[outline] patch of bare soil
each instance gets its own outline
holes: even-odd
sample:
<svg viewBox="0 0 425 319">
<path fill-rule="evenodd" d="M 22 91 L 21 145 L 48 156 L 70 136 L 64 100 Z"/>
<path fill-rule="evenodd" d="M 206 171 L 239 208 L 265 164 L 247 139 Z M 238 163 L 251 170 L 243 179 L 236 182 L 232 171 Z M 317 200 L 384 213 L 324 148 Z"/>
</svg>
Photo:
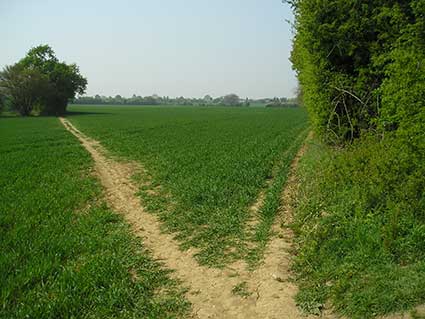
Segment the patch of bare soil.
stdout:
<svg viewBox="0 0 425 319">
<path fill-rule="evenodd" d="M 136 235 L 143 239 L 144 246 L 149 250 L 155 258 L 163 262 L 166 267 L 174 270 L 175 277 L 181 280 L 188 288 L 187 298 L 192 304 L 192 318 L 237 318 L 246 319 L 255 318 L 286 319 L 305 318 L 298 311 L 294 299 L 297 289 L 295 284 L 290 281 L 290 255 L 291 239 L 292 235 L 288 228 L 281 226 L 281 220 L 273 227 L 276 234 L 271 240 L 266 251 L 264 262 L 256 271 L 246 271 L 244 266 L 236 264 L 223 270 L 214 269 L 199 265 L 193 257 L 193 250 L 181 251 L 179 245 L 172 235 L 161 232 L 159 220 L 145 210 L 136 194 L 138 190 L 130 178 L 141 167 L 134 164 L 122 163 L 108 157 L 106 152 L 97 141 L 90 139 L 73 126 L 67 119 L 60 118 L 61 122 L 67 130 L 76 136 L 94 160 L 95 169 L 105 190 L 107 200 L 111 208 L 123 215 Z M 282 196 L 282 206 L 279 212 L 279 217 L 285 223 L 289 221 L 292 213 L 291 206 L 296 189 L 296 178 L 293 173 L 304 150 L 304 147 L 293 161 L 291 174 Z"/>
<path fill-rule="evenodd" d="M 402 313 L 394 314 L 386 316 L 380 317 L 382 319 L 418 319 L 425 318 L 425 305 L 419 305 L 411 312 L 406 313 Z"/>
</svg>

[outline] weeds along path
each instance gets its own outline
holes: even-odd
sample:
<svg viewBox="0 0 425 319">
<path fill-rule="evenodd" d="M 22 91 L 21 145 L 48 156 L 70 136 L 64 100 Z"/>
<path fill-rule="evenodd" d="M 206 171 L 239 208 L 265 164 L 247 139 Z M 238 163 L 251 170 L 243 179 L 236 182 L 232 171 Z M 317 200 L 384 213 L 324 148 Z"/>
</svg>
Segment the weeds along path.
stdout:
<svg viewBox="0 0 425 319">
<path fill-rule="evenodd" d="M 266 180 L 265 185 L 259 192 L 257 198 L 248 209 L 249 216 L 246 225 L 246 232 L 252 241 L 247 244 L 252 248 L 250 249 L 255 249 L 264 244 L 260 241 L 255 241 L 257 234 L 257 227 L 261 226 L 262 223 L 268 223 L 267 218 L 263 218 L 263 209 L 266 203 L 269 189 L 275 187 L 274 183 L 278 179 L 277 175 L 280 173 L 286 175 L 284 172 L 278 172 L 289 162 L 288 158 L 292 160 L 288 169 L 287 172 L 294 172 L 298 164 L 298 162 L 305 150 L 304 142 L 312 137 L 308 133 L 308 129 L 301 133 L 295 140 L 292 146 L 290 146 L 287 150 L 283 152 L 273 165 L 271 176 Z M 285 216 L 289 214 L 292 215 L 292 212 L 284 212 L 285 208 L 281 206 L 280 210 L 276 211 L 275 216 L 270 220 L 272 223 L 267 231 L 272 233 L 276 230 L 275 226 L 276 222 L 275 219 L 278 219 L 279 215 Z M 295 174 L 292 174 L 292 180 L 290 183 L 287 178 L 283 180 L 283 185 L 278 184 L 278 190 L 287 185 L 288 190 L 293 188 L 296 185 Z M 289 198 L 281 193 L 278 199 L 282 205 L 282 201 L 287 202 Z M 293 159 L 290 154 L 294 154 L 294 151 L 298 152 Z M 302 149 L 299 149 L 299 145 L 301 145 Z"/>
<path fill-rule="evenodd" d="M 108 157 L 106 152 L 98 142 L 89 138 L 77 129 L 66 119 L 60 118 L 61 124 L 77 138 L 94 159 L 94 166 L 104 188 L 109 205 L 116 211 L 123 215 L 137 236 L 143 239 L 144 246 L 150 250 L 153 256 L 163 262 L 166 267 L 174 271 L 174 275 L 188 287 L 187 298 L 192 304 L 192 318 L 277 318 L 306 318 L 299 314 L 294 299 L 297 290 L 295 285 L 289 281 L 289 268 L 290 258 L 289 251 L 292 234 L 285 228 L 280 227 L 279 221 L 274 228 L 277 235 L 272 238 L 266 251 L 264 262 L 257 270 L 248 271 L 242 266 L 237 264 L 222 270 L 200 266 L 193 257 L 193 250 L 181 251 L 178 243 L 171 234 L 161 233 L 161 225 L 157 218 L 144 209 L 137 194 L 138 188 L 132 183 L 131 176 L 140 168 L 136 164 L 118 162 Z M 291 215 L 290 200 L 295 190 L 295 178 L 292 173 L 288 180 L 288 186 L 283 193 L 284 204 L 278 213 L 282 215 Z M 292 162 L 292 171 L 295 169 L 303 149 Z"/>
</svg>

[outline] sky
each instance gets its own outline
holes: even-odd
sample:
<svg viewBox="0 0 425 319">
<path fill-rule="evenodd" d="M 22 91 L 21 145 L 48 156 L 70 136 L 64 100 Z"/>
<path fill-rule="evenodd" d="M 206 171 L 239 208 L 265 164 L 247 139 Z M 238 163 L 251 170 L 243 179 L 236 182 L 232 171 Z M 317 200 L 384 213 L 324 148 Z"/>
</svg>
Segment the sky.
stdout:
<svg viewBox="0 0 425 319">
<path fill-rule="evenodd" d="M 118 1 L 96 0 L 0 0 L 0 68 L 18 61 L 30 48 L 40 44 L 49 44 L 54 50 L 58 58 L 68 63 L 76 63 L 88 81 L 87 94 L 113 96 L 147 95 L 201 97 L 207 94 L 216 97 L 231 93 L 250 98 L 294 96 L 297 82 L 289 60 L 292 37 L 292 28 L 289 22 L 293 20 L 290 8 L 280 0 L 137 0 L 122 0 Z"/>
</svg>

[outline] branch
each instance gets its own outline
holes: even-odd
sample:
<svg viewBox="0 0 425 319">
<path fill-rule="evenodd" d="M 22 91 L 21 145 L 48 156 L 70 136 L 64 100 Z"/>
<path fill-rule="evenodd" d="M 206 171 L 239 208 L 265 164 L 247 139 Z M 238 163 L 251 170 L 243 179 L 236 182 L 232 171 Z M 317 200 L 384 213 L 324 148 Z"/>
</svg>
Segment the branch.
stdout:
<svg viewBox="0 0 425 319">
<path fill-rule="evenodd" d="M 366 104 L 358 97 L 353 93 L 347 90 L 339 88 L 335 86 L 332 88 L 339 90 L 339 91 L 350 95 L 360 102 L 362 105 L 367 106 L 367 104 Z"/>
</svg>

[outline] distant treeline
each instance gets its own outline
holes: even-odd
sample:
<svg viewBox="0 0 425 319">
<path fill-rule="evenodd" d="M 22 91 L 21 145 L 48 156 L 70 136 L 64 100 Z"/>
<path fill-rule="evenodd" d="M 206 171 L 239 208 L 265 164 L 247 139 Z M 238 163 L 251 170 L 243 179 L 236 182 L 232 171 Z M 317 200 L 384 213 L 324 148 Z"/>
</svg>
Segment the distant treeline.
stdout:
<svg viewBox="0 0 425 319">
<path fill-rule="evenodd" d="M 263 105 L 269 107 L 296 107 L 297 105 L 295 99 L 289 99 L 284 97 L 280 98 L 250 99 L 242 99 L 235 94 L 230 94 L 225 96 L 214 98 L 207 94 L 204 98 L 187 98 L 183 97 L 171 98 L 167 96 L 163 97 L 156 95 L 142 97 L 134 94 L 131 98 L 127 98 L 117 94 L 115 97 L 109 96 L 102 96 L 98 95 L 92 96 L 81 96 L 72 101 L 71 104 L 94 105 L 188 105 L 205 106 L 209 105 L 226 106 L 242 106 Z"/>
</svg>

